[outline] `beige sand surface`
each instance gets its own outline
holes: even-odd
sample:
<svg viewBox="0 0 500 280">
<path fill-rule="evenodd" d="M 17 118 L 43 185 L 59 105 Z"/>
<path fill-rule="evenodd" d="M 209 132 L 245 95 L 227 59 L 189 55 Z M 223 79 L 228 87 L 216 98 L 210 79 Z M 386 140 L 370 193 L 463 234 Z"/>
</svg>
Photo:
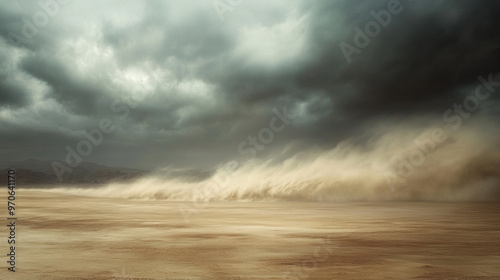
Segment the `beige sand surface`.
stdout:
<svg viewBox="0 0 500 280">
<path fill-rule="evenodd" d="M 74 196 L 30 190 L 19 190 L 17 197 L 17 273 L 7 272 L 4 256 L 0 273 L 0 279 L 500 279 L 500 204 L 490 203 L 321 203 L 223 202 L 204 205 L 186 221 L 178 208 L 187 203 L 163 201 L 148 201 Z M 7 231 L 4 226 L 0 248 L 3 255 L 7 252 Z M 5 195 L 0 195 L 0 201 L 7 205 Z M 2 212 L 2 220 L 6 223 L 6 210 Z"/>
</svg>

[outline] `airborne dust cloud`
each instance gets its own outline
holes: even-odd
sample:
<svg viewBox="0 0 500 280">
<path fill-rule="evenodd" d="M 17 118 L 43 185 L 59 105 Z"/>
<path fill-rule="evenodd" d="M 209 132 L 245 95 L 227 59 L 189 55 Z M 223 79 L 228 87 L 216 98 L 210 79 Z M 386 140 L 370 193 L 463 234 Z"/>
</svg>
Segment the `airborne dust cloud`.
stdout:
<svg viewBox="0 0 500 280">
<path fill-rule="evenodd" d="M 500 200 L 500 132 L 493 122 L 486 122 L 480 124 L 470 122 L 456 130 L 436 122 L 424 127 L 415 123 L 374 125 L 367 133 L 371 136 L 361 144 L 353 139 L 342 142 L 332 149 L 312 148 L 288 155 L 292 149 L 288 147 L 283 149 L 283 153 L 267 159 L 254 159 L 246 161 L 233 161 L 226 165 L 222 165 L 208 178 L 196 181 L 151 175 L 128 184 L 119 183 L 97 188 L 58 188 L 51 191 L 93 196 L 130 198 L 137 199 L 159 199 L 179 201 L 367 201 L 383 200 L 452 201 Z"/>
</svg>

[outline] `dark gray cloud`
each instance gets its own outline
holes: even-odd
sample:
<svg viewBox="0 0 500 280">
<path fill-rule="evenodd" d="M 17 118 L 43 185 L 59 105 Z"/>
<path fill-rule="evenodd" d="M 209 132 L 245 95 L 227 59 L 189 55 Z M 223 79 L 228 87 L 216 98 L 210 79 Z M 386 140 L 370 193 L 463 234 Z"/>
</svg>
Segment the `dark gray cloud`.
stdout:
<svg viewBox="0 0 500 280">
<path fill-rule="evenodd" d="M 20 87 L 16 84 L 6 81 L 10 77 L 6 76 L 0 76 L 3 81 L 0 85 L 0 104 L 3 106 L 12 106 L 16 107 L 24 105 L 27 103 L 28 95 L 24 90 L 24 89 Z"/>
<path fill-rule="evenodd" d="M 109 164 L 142 167 L 169 165 L 209 167 L 238 156 L 238 144 L 268 125 L 274 115 L 273 108 L 286 108 L 295 120 L 258 154 L 263 155 L 296 142 L 299 147 L 318 145 L 332 146 L 344 139 L 362 135 L 365 127 L 376 121 L 390 118 L 401 119 L 430 115 L 440 119 L 444 111 L 474 91 L 478 77 L 500 72 L 500 33 L 498 29 L 500 5 L 497 1 L 401 1 L 402 12 L 392 15 L 390 21 L 369 44 L 347 60 L 339 45 L 343 42 L 355 46 L 356 27 L 364 30 L 367 23 L 374 20 L 371 12 L 386 9 L 391 1 L 260 1 L 245 1 L 224 13 L 222 21 L 210 1 L 113 1 L 104 3 L 97 1 L 72 1 L 66 4 L 47 0 L 52 6 L 41 6 L 35 2 L 17 1 L 0 3 L 0 124 L 1 153 L 16 158 L 65 158 L 67 145 L 74 146 L 84 137 L 82 131 L 95 129 L 103 119 L 110 119 L 116 130 L 105 135 L 103 141 L 87 159 Z M 498 114 L 498 94 L 492 94 L 487 104 L 482 104 L 481 110 L 495 118 Z M 36 23 L 45 12 L 47 21 L 40 25 Z M 38 142 L 35 148 L 26 148 L 34 139 Z M 126 103 L 138 99 L 138 105 Z"/>
</svg>

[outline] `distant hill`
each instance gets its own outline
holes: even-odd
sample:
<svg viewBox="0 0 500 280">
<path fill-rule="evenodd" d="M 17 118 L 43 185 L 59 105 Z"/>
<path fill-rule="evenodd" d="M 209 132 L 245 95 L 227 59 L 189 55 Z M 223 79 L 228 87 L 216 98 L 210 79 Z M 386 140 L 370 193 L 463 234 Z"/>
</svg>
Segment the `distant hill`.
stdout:
<svg viewBox="0 0 500 280">
<path fill-rule="evenodd" d="M 63 182 L 59 181 L 52 167 L 53 161 L 48 161 L 32 159 L 14 162 L 0 162 L 0 174 L 7 174 L 7 170 L 12 168 L 16 170 L 16 181 L 18 185 L 27 184 L 31 185 L 44 184 L 104 184 L 114 182 L 128 182 L 150 173 L 148 171 L 125 168 L 110 167 L 90 162 L 83 162 L 78 166 L 72 169 L 71 173 L 68 172 L 63 175 Z"/>
</svg>

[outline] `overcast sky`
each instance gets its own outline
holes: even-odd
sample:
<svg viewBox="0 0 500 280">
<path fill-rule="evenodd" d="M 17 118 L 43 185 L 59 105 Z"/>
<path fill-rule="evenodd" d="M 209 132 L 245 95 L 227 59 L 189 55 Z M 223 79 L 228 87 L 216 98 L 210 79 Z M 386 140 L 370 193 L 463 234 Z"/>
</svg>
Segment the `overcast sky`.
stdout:
<svg viewBox="0 0 500 280">
<path fill-rule="evenodd" d="M 388 0 L 378 1 L 289 0 L 285 1 L 228 0 L 154 1 L 39 1 L 0 1 L 0 155 L 3 160 L 21 160 L 29 158 L 65 160 L 67 145 L 75 149 L 80 141 L 87 139 L 82 132 L 100 129 L 100 122 L 110 120 L 114 131 L 103 134 L 103 140 L 84 160 L 118 166 L 152 168 L 165 165 L 205 168 L 239 157 L 238 146 L 269 126 L 277 111 L 282 113 L 285 108 L 290 120 L 283 130 L 274 133 L 273 140 L 257 153 L 258 157 L 290 147 L 332 147 L 341 140 L 350 138 L 361 139 L 366 128 L 378 121 L 408 119 L 428 116 L 441 119 L 444 112 L 459 103 L 479 85 L 478 76 L 500 78 L 496 73 L 500 72 L 500 1 L 402 1 L 398 4 Z M 357 27 L 365 33 L 366 24 L 375 19 L 372 10 L 377 13 L 385 9 L 392 19 L 381 16 L 378 33 L 368 39 L 364 46 L 357 48 L 355 40 Z M 490 118 L 497 118 L 499 94 L 493 94 L 475 113 Z M 346 44 L 351 52 L 345 53 Z"/>
</svg>

